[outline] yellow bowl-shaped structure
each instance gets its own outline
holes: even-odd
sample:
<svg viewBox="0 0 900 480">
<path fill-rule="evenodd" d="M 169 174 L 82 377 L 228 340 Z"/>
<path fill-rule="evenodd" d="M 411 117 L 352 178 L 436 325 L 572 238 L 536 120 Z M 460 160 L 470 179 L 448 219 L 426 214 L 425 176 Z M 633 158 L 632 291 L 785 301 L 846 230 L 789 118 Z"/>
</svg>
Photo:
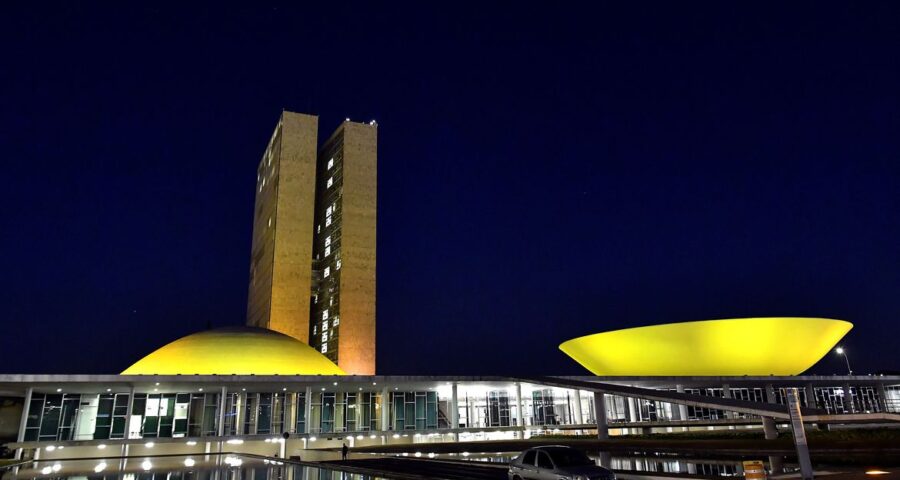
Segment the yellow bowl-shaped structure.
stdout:
<svg viewBox="0 0 900 480">
<path fill-rule="evenodd" d="M 755 375 L 797 375 L 808 369 L 826 354 L 854 326 L 846 321 L 820 318 L 766 317 L 699 321 L 658 325 L 605 332 L 572 339 L 561 344 L 560 349 L 594 374 L 604 376 L 732 376 Z"/>
<path fill-rule="evenodd" d="M 195 374 L 240 375 L 345 375 L 344 371 L 319 352 L 302 342 L 289 336 L 270 330 L 252 327 L 235 327 L 205 331 L 185 336 L 162 347 L 146 356 L 124 371 L 122 375 L 172 375 L 176 374 L 191 375 Z"/>
</svg>

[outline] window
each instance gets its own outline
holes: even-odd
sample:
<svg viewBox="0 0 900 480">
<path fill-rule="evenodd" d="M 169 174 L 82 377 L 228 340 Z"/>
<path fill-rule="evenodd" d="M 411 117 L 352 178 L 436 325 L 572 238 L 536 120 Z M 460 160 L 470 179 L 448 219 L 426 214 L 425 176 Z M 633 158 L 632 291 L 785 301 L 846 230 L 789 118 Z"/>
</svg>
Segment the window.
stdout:
<svg viewBox="0 0 900 480">
<path fill-rule="evenodd" d="M 321 338 L 323 340 L 320 340 L 324 343 L 328 341 L 328 332 L 323 330 Z"/>
<path fill-rule="evenodd" d="M 330 267 L 326 267 L 324 271 L 324 278 L 328 278 L 330 274 Z"/>
<path fill-rule="evenodd" d="M 325 226 L 327 227 L 331 225 L 332 221 L 332 217 L 331 216 L 327 216 L 329 217 L 326 217 Z"/>
<path fill-rule="evenodd" d="M 548 455 L 544 452 L 538 452 L 537 461 L 537 467 L 545 469 L 552 469 L 554 468 L 553 464 Z"/>
<path fill-rule="evenodd" d="M 334 202 L 331 207 L 333 213 L 336 213 L 337 209 L 337 207 L 336 202 Z"/>
<path fill-rule="evenodd" d="M 331 170 L 330 169 L 334 166 L 334 160 L 332 157 L 327 163 L 327 169 Z"/>
<path fill-rule="evenodd" d="M 339 258 L 336 262 L 336 270 L 340 270 L 341 266 L 341 261 Z"/>
<path fill-rule="evenodd" d="M 326 216 L 330 216 L 331 215 L 333 210 L 332 207 L 328 207 L 326 210 Z"/>
<path fill-rule="evenodd" d="M 318 326 L 314 324 L 313 335 L 316 335 L 318 330 Z"/>
<path fill-rule="evenodd" d="M 322 318 L 323 320 L 327 320 L 329 318 L 329 314 L 328 309 L 325 309 L 322 314 Z M 326 322 L 322 324 L 325 326 L 327 326 L 327 322 Z"/>
<path fill-rule="evenodd" d="M 524 455 L 522 462 L 524 465 L 528 465 L 532 466 L 535 464 L 535 460 L 536 452 L 533 450 L 529 451 L 527 451 Z"/>
<path fill-rule="evenodd" d="M 327 181 L 326 187 L 328 188 L 332 186 L 333 184 L 333 177 L 330 177 Z"/>
<path fill-rule="evenodd" d="M 330 255 L 331 251 L 331 247 L 330 246 L 326 246 L 324 254 L 326 257 Z"/>
<path fill-rule="evenodd" d="M 321 346 L 321 353 L 327 353 L 327 343 Z"/>
<path fill-rule="evenodd" d="M 316 232 L 317 234 L 321 233 L 321 225 L 320 224 L 318 225 L 317 226 Z"/>
<path fill-rule="evenodd" d="M 333 327 L 336 327 L 340 325 L 340 321 L 339 317 L 334 317 L 332 324 Z"/>
<path fill-rule="evenodd" d="M 327 236 L 325 240 L 325 246 L 329 246 L 331 243 L 331 236 Z"/>
</svg>

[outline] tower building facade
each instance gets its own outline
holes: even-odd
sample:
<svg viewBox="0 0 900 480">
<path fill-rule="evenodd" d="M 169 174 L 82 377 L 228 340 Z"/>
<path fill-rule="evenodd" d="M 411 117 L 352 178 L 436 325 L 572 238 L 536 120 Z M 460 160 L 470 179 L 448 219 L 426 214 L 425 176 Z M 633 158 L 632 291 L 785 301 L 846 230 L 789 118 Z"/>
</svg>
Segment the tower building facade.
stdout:
<svg viewBox="0 0 900 480">
<path fill-rule="evenodd" d="M 247 324 L 285 333 L 314 347 L 349 374 L 375 374 L 377 149 L 377 129 L 375 125 L 346 121 L 317 149 L 318 117 L 284 111 L 258 167 L 251 258 Z"/>
</svg>

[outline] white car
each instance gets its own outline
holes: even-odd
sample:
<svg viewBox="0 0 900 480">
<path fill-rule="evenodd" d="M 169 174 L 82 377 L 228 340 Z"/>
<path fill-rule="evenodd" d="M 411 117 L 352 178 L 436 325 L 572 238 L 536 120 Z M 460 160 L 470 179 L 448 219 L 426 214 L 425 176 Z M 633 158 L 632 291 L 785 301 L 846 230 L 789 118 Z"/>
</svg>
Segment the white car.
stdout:
<svg viewBox="0 0 900 480">
<path fill-rule="evenodd" d="M 524 451 L 509 463 L 508 480 L 615 480 L 615 475 L 611 470 L 599 466 L 585 454 L 581 451 L 574 448 L 563 446 L 539 446 Z"/>
</svg>

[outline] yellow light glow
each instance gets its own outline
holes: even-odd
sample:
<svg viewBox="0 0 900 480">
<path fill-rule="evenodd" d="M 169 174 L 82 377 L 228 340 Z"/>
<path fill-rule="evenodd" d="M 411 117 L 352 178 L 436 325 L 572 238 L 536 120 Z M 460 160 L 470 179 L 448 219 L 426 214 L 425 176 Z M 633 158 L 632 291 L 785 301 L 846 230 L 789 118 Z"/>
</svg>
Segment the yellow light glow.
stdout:
<svg viewBox="0 0 900 480">
<path fill-rule="evenodd" d="M 890 473 L 891 472 L 880 470 L 867 470 L 864 474 L 871 475 L 885 475 Z"/>
<path fill-rule="evenodd" d="M 561 344 L 560 349 L 594 374 L 605 376 L 730 376 L 753 375 L 797 375 L 808 369 L 827 353 L 854 325 L 846 321 L 820 318 L 769 317 L 699 321 L 658 325 L 605 332 L 572 339 Z"/>
<path fill-rule="evenodd" d="M 250 327 L 236 327 L 199 332 L 176 340 L 149 354 L 124 371 L 122 375 L 171 375 L 175 374 L 260 375 L 345 375 L 344 371 L 315 349 L 289 336 L 266 329 Z"/>
</svg>

